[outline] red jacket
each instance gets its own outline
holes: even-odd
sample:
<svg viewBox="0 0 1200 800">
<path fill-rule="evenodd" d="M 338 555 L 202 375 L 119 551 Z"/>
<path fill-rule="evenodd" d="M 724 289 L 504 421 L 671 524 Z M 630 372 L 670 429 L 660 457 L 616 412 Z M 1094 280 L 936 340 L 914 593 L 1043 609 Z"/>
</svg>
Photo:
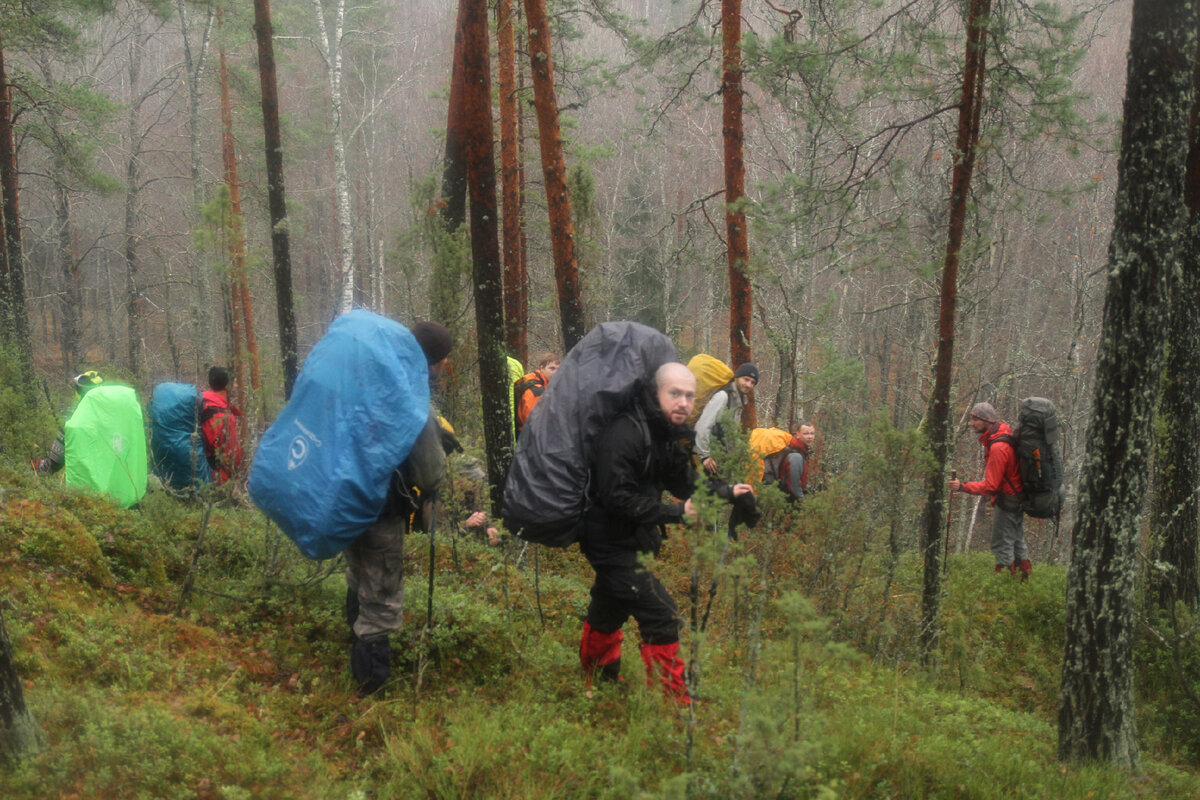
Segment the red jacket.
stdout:
<svg viewBox="0 0 1200 800">
<path fill-rule="evenodd" d="M 228 480 L 231 474 L 243 467 L 243 453 L 238 437 L 238 424 L 237 417 L 241 415 L 240 410 L 231 404 L 223 393 L 209 390 L 203 393 L 201 416 L 201 430 L 206 457 L 212 470 L 213 482 L 220 484 Z"/>
<path fill-rule="evenodd" d="M 1006 441 L 996 441 L 999 437 L 1013 435 L 1010 426 L 1004 422 L 999 422 L 994 432 L 981 434 L 979 440 L 985 449 L 985 473 L 983 481 L 963 482 L 960 489 L 965 493 L 991 496 L 994 500 L 997 495 L 1019 495 L 1023 489 L 1019 472 L 1018 460 L 1013 445 Z"/>
<path fill-rule="evenodd" d="M 516 427 L 518 433 L 522 430 L 534 406 L 538 403 L 550 380 L 542 371 L 538 369 L 526 375 L 514 384 Z"/>
</svg>

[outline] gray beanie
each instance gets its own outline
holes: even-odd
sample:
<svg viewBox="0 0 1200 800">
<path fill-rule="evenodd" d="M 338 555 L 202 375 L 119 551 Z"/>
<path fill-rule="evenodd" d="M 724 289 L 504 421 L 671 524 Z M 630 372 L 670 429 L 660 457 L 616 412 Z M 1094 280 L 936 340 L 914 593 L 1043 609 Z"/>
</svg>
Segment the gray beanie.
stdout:
<svg viewBox="0 0 1200 800">
<path fill-rule="evenodd" d="M 970 412 L 970 418 L 977 418 L 992 424 L 1000 420 L 998 415 L 991 403 L 981 402 L 974 405 Z"/>
</svg>

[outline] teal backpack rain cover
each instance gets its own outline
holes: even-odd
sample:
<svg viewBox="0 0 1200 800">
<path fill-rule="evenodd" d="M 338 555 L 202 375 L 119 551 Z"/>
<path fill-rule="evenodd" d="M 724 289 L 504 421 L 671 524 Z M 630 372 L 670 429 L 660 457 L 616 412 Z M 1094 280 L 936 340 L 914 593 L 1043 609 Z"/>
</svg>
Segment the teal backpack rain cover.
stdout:
<svg viewBox="0 0 1200 800">
<path fill-rule="evenodd" d="M 427 359 L 413 335 L 399 323 L 365 310 L 354 310 L 337 318 L 306 359 L 288 403 L 261 439 L 250 470 L 248 486 L 251 498 L 310 559 L 326 559 L 340 553 L 377 519 L 385 504 L 390 478 L 409 454 L 428 417 L 430 402 Z"/>
<path fill-rule="evenodd" d="M 201 394 L 193 384 L 167 382 L 156 385 L 146 411 L 150 424 L 150 437 L 152 469 L 165 485 L 177 491 L 200 488 L 210 481 L 210 472 L 200 436 L 198 418 Z"/>
</svg>

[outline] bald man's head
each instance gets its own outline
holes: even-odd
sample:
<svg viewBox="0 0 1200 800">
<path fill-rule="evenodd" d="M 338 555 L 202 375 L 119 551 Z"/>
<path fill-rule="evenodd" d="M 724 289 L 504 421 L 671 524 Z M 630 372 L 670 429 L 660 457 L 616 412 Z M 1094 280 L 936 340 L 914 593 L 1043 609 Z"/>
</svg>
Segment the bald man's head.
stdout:
<svg viewBox="0 0 1200 800">
<path fill-rule="evenodd" d="M 677 362 L 669 362 L 659 367 L 655 374 L 656 396 L 660 408 L 669 421 L 678 425 L 684 424 L 694 408 L 696 387 L 696 378 L 684 364 Z"/>
</svg>

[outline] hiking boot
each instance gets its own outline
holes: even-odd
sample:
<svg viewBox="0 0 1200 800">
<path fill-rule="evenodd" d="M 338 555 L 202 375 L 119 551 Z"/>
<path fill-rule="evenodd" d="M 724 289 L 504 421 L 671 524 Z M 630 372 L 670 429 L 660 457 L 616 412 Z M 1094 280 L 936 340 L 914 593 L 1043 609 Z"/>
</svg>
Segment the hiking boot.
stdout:
<svg viewBox="0 0 1200 800">
<path fill-rule="evenodd" d="M 1014 563 L 1013 566 L 1014 570 L 1020 570 L 1022 582 L 1029 579 L 1031 572 L 1031 562 L 1027 559 L 1023 559 Z"/>
<path fill-rule="evenodd" d="M 1007 566 L 1003 564 L 996 564 L 995 566 L 994 573 L 998 574 L 1003 572 Z"/>
<path fill-rule="evenodd" d="M 621 682 L 620 671 L 621 647 L 623 635 L 620 629 L 610 633 L 602 633 L 594 629 L 585 621 L 580 643 L 580 662 L 585 674 L 585 684 L 589 689 L 592 685 L 593 676 L 598 675 L 601 681 L 616 683 Z"/>
<path fill-rule="evenodd" d="M 391 650 L 389 637 L 386 634 L 368 639 L 355 638 L 350 655 L 351 670 L 354 678 L 359 685 L 357 691 L 358 697 L 365 697 L 377 691 L 384 684 L 390 673 Z"/>
</svg>

